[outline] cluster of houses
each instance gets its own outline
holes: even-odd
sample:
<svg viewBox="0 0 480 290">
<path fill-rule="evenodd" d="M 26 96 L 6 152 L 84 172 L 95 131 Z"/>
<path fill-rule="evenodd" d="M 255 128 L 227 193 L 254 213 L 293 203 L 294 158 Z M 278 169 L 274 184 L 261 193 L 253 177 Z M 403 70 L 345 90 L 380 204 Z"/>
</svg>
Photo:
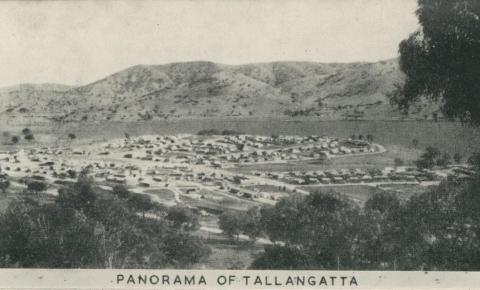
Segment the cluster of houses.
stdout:
<svg viewBox="0 0 480 290">
<path fill-rule="evenodd" d="M 148 138 L 126 139 L 123 143 L 115 145 L 109 144 L 101 154 L 108 154 L 108 149 L 119 148 L 133 152 L 124 154 L 123 158 L 134 158 L 164 162 L 172 162 L 194 164 L 203 164 L 217 167 L 231 166 L 235 164 L 272 162 L 270 163 L 310 159 L 327 159 L 334 155 L 376 152 L 377 147 L 365 141 L 314 136 L 278 136 L 272 137 L 249 135 L 233 135 L 231 136 L 220 136 L 208 139 L 192 136 L 185 138 L 180 138 L 176 136 L 161 136 Z"/>
<path fill-rule="evenodd" d="M 364 140 L 341 139 L 316 136 L 275 136 L 271 137 L 248 135 L 215 136 L 206 138 L 190 135 L 184 136 L 154 136 L 138 138 L 130 138 L 106 144 L 102 147 L 95 146 L 90 149 L 51 148 L 25 149 L 9 152 L 0 152 L 0 174 L 24 176 L 42 176 L 59 184 L 67 180 L 73 181 L 80 170 L 85 169 L 101 184 L 111 185 L 116 184 L 126 184 L 139 187 L 162 186 L 189 184 L 188 192 L 200 190 L 201 186 L 211 187 L 226 193 L 246 198 L 260 198 L 275 199 L 276 195 L 244 189 L 244 182 L 249 176 L 221 170 L 211 170 L 239 163 L 272 162 L 308 158 L 324 159 L 334 155 L 375 152 L 378 148 Z M 367 169 L 361 168 L 306 171 L 272 172 L 253 172 L 252 175 L 271 180 L 294 188 L 298 185 L 345 184 L 367 183 L 410 182 L 414 183 L 439 180 L 447 175 L 451 175 L 467 179 L 472 173 L 470 168 L 456 165 L 446 170 L 420 170 L 409 167 L 386 167 L 382 169 Z"/>
<path fill-rule="evenodd" d="M 430 170 L 419 170 L 409 167 L 386 167 L 383 169 L 363 169 L 359 168 L 347 169 L 338 169 L 311 171 L 269 172 L 265 173 L 255 172 L 256 175 L 264 175 L 269 178 L 281 180 L 290 184 L 300 185 L 321 184 L 373 183 L 396 182 L 414 182 L 435 181 L 444 177 L 438 172 Z"/>
</svg>

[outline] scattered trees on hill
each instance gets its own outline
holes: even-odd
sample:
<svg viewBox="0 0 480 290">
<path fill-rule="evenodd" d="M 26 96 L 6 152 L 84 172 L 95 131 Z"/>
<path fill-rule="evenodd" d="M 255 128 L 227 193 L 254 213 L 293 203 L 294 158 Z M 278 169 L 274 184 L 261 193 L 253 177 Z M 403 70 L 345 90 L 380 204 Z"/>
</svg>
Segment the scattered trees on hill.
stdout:
<svg viewBox="0 0 480 290">
<path fill-rule="evenodd" d="M 476 152 L 478 153 L 471 154 L 473 155 L 469 157 L 468 162 L 475 170 L 480 171 L 480 153 Z"/>
</svg>

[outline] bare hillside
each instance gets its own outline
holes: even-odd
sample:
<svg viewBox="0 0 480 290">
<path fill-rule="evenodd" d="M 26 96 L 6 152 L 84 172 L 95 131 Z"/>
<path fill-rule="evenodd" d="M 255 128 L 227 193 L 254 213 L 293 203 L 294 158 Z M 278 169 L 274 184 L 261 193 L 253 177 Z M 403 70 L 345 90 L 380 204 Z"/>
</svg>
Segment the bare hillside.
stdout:
<svg viewBox="0 0 480 290">
<path fill-rule="evenodd" d="M 53 84 L 35 85 L 22 85 L 0 89 L 0 113 L 3 117 L 24 119 L 41 118 L 58 121 L 99 121 L 104 120 L 129 121 L 171 118 L 232 117 L 259 117 L 280 116 L 293 117 L 304 116 L 322 119 L 389 119 L 398 118 L 402 115 L 390 105 L 388 97 L 399 83 L 403 83 L 403 75 L 398 68 L 397 59 L 373 63 L 339 63 L 281 62 L 232 66 L 205 62 L 176 63 L 164 65 L 138 65 L 119 72 L 85 86 L 71 87 Z M 428 118 L 437 108 L 426 108 L 419 105 L 409 117 L 414 118 Z"/>
</svg>

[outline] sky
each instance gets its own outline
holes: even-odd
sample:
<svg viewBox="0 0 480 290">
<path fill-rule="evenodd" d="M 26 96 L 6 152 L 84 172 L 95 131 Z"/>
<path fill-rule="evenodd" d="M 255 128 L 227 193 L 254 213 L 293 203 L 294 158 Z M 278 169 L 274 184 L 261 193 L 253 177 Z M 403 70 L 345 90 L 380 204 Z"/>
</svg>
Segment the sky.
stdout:
<svg viewBox="0 0 480 290">
<path fill-rule="evenodd" d="M 119 1 L 43 1 L 0 2 L 0 87 L 21 83 L 58 83 L 72 85 L 86 84 L 133 65 L 142 64 L 159 64 L 200 60 L 231 64 L 279 61 L 347 62 L 362 61 L 377 61 L 398 56 L 398 43 L 419 27 L 415 16 L 416 0 L 191 0 Z"/>
</svg>

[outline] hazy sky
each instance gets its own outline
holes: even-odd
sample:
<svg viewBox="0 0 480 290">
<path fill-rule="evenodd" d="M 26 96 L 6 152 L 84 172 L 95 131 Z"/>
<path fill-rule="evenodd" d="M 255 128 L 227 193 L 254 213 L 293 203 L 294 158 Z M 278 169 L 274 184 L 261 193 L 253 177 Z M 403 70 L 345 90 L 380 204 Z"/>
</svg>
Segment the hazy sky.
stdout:
<svg viewBox="0 0 480 290">
<path fill-rule="evenodd" d="M 69 84 L 85 84 L 132 65 L 141 64 L 158 64 L 196 60 L 206 60 L 230 64 L 291 60 L 302 60 L 320 62 L 376 61 L 397 56 L 398 43 L 418 27 L 414 12 L 417 0 L 321 0 L 303 1 L 269 0 L 265 1 L 229 0 L 200 0 L 194 1 L 108 1 L 0 2 L 0 86 L 29 82 L 39 83 L 50 82 Z"/>
</svg>

